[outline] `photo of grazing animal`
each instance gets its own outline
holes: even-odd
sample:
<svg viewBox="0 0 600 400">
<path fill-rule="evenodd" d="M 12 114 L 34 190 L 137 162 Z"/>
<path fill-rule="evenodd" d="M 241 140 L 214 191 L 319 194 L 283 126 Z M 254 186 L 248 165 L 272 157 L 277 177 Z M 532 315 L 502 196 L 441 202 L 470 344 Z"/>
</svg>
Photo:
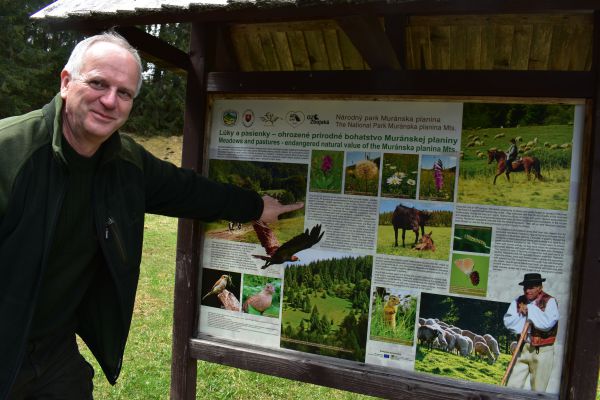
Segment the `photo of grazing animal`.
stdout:
<svg viewBox="0 0 600 400">
<path fill-rule="evenodd" d="M 392 218 L 392 224 L 394 231 L 394 235 L 395 239 L 394 246 L 398 248 L 398 230 L 402 229 L 402 246 L 405 247 L 405 238 L 406 230 L 412 230 L 415 235 L 415 245 L 417 244 L 419 237 L 419 228 L 422 236 L 424 233 L 425 225 L 431 216 L 427 213 L 414 208 L 409 208 L 399 203 L 394 212 Z"/>
<path fill-rule="evenodd" d="M 370 339 L 380 341 L 397 343 L 412 346 L 414 339 L 414 331 L 416 315 L 417 295 L 412 291 L 393 288 L 376 287 L 373 296 L 371 316 Z"/>
<path fill-rule="evenodd" d="M 452 218 L 454 210 L 454 204 L 441 202 L 425 202 L 403 199 L 398 200 L 382 198 L 379 204 L 379 216 L 377 238 L 377 253 L 390 255 L 441 260 L 447 260 L 451 249 L 452 227 Z M 410 232 L 414 233 L 414 241 Z M 406 236 L 407 230 L 409 233 L 407 240 Z"/>
<path fill-rule="evenodd" d="M 499 385 L 507 365 L 510 361 L 508 350 L 509 343 L 513 340 L 513 335 L 504 327 L 502 310 L 507 307 L 506 303 L 427 293 L 423 292 L 421 296 L 417 330 L 418 339 L 414 370 L 458 379 Z M 500 351 L 500 342 L 506 346 L 505 351 Z"/>
<path fill-rule="evenodd" d="M 491 164 L 495 160 L 497 164 L 497 169 L 493 181 L 494 186 L 498 177 L 504 173 L 506 176 L 507 181 L 510 181 L 510 174 L 514 172 L 525 172 L 529 181 L 532 171 L 536 179 L 542 180 L 543 178 L 541 174 L 541 164 L 539 159 L 533 156 L 523 156 L 512 163 L 512 170 L 507 169 L 506 161 L 507 163 L 506 152 L 495 149 L 489 149 L 487 153 L 488 155 L 488 164 Z"/>
<path fill-rule="evenodd" d="M 251 255 L 265 261 L 265 264 L 260 268 L 264 269 L 272 265 L 282 264 L 290 261 L 292 262 L 300 260 L 295 254 L 303 250 L 305 250 L 313 246 L 321 240 L 324 234 L 321 230 L 321 225 L 316 225 L 302 233 L 294 237 L 281 245 L 270 228 L 263 221 L 254 221 L 252 225 L 261 244 L 268 255 Z"/>
</svg>

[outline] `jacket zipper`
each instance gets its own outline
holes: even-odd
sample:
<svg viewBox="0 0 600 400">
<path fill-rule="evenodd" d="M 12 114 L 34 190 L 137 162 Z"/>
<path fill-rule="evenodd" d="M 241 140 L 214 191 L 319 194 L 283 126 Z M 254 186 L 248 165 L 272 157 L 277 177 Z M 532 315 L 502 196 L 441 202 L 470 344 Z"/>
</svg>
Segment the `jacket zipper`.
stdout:
<svg viewBox="0 0 600 400">
<path fill-rule="evenodd" d="M 125 263 L 126 261 L 126 255 L 124 247 L 115 221 L 112 217 L 108 217 L 105 226 L 105 234 L 104 239 L 109 240 L 112 236 L 117 247 L 122 262 Z"/>
</svg>

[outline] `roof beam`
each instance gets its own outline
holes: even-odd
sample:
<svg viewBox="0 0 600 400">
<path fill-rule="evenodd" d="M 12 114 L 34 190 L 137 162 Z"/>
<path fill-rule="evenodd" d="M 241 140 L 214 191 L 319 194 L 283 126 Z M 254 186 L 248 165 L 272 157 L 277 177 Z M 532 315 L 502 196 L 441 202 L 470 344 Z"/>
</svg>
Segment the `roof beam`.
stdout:
<svg viewBox="0 0 600 400">
<path fill-rule="evenodd" d="M 372 70 L 396 70 L 400 69 L 400 63 L 392 45 L 388 37 L 382 27 L 380 20 L 375 16 L 370 16 L 354 15 L 352 16 L 338 17 L 334 19 L 350 39 Z"/>
<path fill-rule="evenodd" d="M 130 26 L 119 26 L 114 29 L 129 41 L 129 43 L 140 51 L 146 60 L 151 62 L 158 66 L 172 71 L 178 74 L 185 75 L 191 68 L 191 63 L 188 54 L 156 37 L 149 34 L 137 28 Z"/>
</svg>

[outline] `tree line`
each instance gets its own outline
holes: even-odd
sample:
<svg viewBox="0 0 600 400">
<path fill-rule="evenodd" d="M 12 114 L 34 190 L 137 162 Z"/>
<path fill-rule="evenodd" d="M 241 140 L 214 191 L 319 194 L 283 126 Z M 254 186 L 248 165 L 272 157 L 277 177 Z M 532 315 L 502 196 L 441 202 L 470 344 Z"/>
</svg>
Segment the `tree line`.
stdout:
<svg viewBox="0 0 600 400">
<path fill-rule="evenodd" d="M 32 21 L 29 16 L 53 2 L 53 0 L 0 1 L 0 35 L 3 39 L 3 45 L 0 49 L 0 119 L 29 112 L 40 108 L 51 100 L 60 90 L 60 73 L 76 43 L 86 36 L 76 31 L 53 31 L 46 25 Z M 157 135 L 182 135 L 185 95 L 186 77 L 175 74 L 142 60 L 144 72 L 144 82 L 140 93 L 134 102 L 134 106 L 129 120 L 122 130 L 144 136 Z M 150 25 L 139 28 L 187 52 L 190 32 L 189 24 L 174 24 Z"/>
<path fill-rule="evenodd" d="M 572 124 L 574 114 L 572 105 L 552 104 L 501 104 L 479 103 L 465 103 L 463 110 L 463 129 L 477 129 L 501 127 L 511 127 L 537 125 L 561 125 Z"/>
<path fill-rule="evenodd" d="M 448 227 L 452 225 L 452 221 L 453 213 L 450 211 L 441 211 L 427 211 L 431 216 L 427 221 L 426 226 L 435 226 Z M 379 214 L 379 225 L 392 225 L 393 210 L 388 212 L 384 212 Z"/>
</svg>

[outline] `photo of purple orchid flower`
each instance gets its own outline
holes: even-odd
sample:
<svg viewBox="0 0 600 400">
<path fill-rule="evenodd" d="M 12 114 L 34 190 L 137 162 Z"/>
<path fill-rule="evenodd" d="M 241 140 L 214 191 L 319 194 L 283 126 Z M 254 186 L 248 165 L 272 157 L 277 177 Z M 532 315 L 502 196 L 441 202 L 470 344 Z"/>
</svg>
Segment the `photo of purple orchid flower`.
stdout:
<svg viewBox="0 0 600 400">
<path fill-rule="evenodd" d="M 456 176 L 457 157 L 445 155 L 421 155 L 419 199 L 425 200 L 444 201 L 454 201 Z"/>
<path fill-rule="evenodd" d="M 341 193 L 344 156 L 344 151 L 318 150 L 313 150 L 311 160 L 310 182 L 309 187 L 311 192 Z"/>
</svg>

